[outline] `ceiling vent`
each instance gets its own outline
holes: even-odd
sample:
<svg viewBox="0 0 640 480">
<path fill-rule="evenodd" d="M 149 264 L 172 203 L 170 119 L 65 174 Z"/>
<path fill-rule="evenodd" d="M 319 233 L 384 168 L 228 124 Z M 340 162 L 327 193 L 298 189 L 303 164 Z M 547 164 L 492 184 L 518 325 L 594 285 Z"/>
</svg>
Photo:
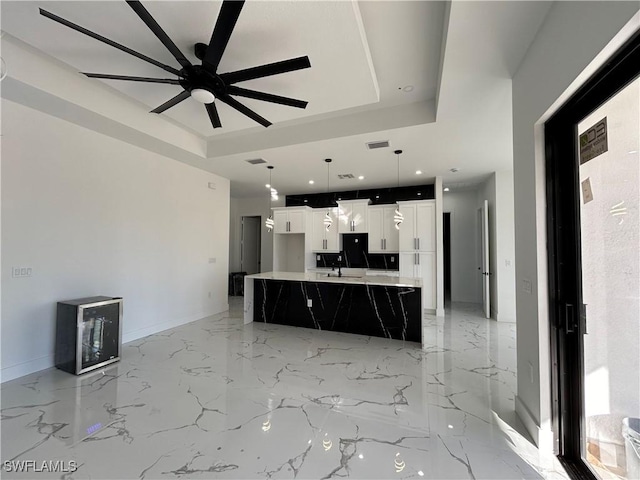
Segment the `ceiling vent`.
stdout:
<svg viewBox="0 0 640 480">
<path fill-rule="evenodd" d="M 267 163 L 264 159 L 259 158 L 257 159 L 250 159 L 245 161 L 249 163 L 255 165 Z"/>
<path fill-rule="evenodd" d="M 375 142 L 370 142 L 366 143 L 367 148 L 370 149 L 387 148 L 390 146 L 389 141 L 373 141 Z"/>
<path fill-rule="evenodd" d="M 338 178 L 342 180 L 345 179 L 353 179 L 356 177 L 352 174 L 337 174 Z"/>
</svg>

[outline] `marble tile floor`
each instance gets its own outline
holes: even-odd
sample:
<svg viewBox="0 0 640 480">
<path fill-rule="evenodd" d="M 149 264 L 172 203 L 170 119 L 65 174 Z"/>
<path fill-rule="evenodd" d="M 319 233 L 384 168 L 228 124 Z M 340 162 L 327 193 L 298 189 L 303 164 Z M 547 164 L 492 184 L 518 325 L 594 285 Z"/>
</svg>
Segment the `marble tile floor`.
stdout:
<svg viewBox="0 0 640 480">
<path fill-rule="evenodd" d="M 79 378 L 53 368 L 1 384 L 1 478 L 141 478 L 318 479 L 344 477 L 355 479 L 406 479 L 411 478 L 464 479 L 567 478 L 553 455 L 542 455 L 523 434 L 514 414 L 515 370 L 515 326 L 483 319 L 475 306 L 456 304 L 443 320 L 428 315 L 425 331 L 427 345 L 347 334 L 264 324 L 242 325 L 242 297 L 231 298 L 230 311 L 125 344 L 120 363 Z M 31 460 L 30 471 L 17 472 L 18 462 Z"/>
</svg>

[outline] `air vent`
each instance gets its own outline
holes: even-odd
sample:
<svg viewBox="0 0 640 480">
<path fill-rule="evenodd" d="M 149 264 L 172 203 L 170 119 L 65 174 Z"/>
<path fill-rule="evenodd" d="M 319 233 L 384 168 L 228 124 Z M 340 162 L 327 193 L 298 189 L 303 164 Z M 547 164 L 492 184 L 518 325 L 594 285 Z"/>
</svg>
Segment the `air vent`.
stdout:
<svg viewBox="0 0 640 480">
<path fill-rule="evenodd" d="M 356 177 L 352 174 L 337 174 L 338 178 L 342 180 L 343 179 L 353 179 Z"/>
<path fill-rule="evenodd" d="M 259 158 L 257 159 L 253 159 L 247 160 L 245 161 L 253 165 L 268 163 L 263 159 Z"/>
<path fill-rule="evenodd" d="M 375 142 L 370 142 L 366 143 L 367 148 L 370 149 L 387 148 L 390 146 L 389 141 L 373 141 Z"/>
</svg>

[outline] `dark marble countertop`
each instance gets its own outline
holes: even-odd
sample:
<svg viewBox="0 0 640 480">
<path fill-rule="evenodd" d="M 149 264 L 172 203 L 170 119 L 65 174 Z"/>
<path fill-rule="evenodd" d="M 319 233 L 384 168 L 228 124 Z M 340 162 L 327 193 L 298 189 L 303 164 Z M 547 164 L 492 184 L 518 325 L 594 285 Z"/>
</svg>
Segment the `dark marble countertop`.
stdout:
<svg viewBox="0 0 640 480">
<path fill-rule="evenodd" d="M 297 272 L 263 272 L 263 273 L 248 275 L 244 278 L 253 279 L 279 280 L 312 282 L 339 283 L 350 284 L 375 285 L 398 287 L 411 287 L 422 288 L 422 279 L 392 276 L 372 275 L 355 275 L 344 272 L 342 277 L 338 277 L 336 272 L 330 275 L 323 272 L 309 272 L 305 273 Z"/>
</svg>

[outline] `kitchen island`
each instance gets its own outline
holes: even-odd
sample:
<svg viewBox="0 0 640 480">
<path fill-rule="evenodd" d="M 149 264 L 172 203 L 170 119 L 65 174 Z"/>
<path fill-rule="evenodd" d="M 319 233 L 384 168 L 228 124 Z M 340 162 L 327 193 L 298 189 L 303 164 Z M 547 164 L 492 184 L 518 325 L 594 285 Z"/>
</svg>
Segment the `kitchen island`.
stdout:
<svg viewBox="0 0 640 480">
<path fill-rule="evenodd" d="M 341 278 L 336 273 L 267 272 L 245 276 L 244 303 L 244 323 L 261 322 L 351 333 L 417 342 L 421 342 L 422 320 L 421 279 L 365 275 L 361 276 L 344 274 Z"/>
</svg>

